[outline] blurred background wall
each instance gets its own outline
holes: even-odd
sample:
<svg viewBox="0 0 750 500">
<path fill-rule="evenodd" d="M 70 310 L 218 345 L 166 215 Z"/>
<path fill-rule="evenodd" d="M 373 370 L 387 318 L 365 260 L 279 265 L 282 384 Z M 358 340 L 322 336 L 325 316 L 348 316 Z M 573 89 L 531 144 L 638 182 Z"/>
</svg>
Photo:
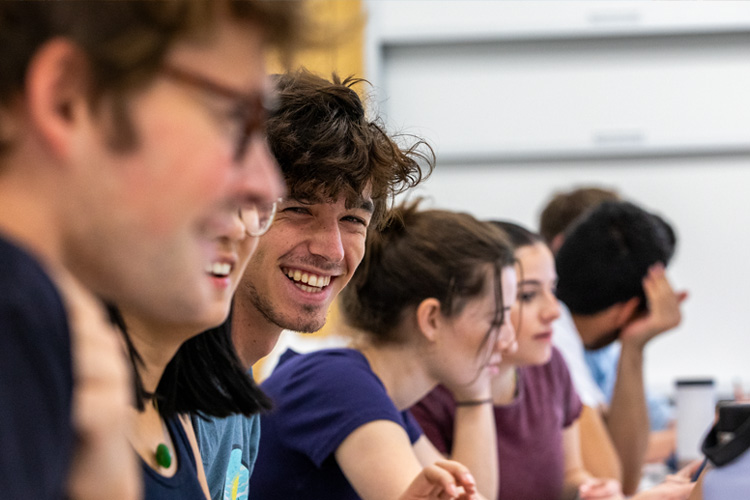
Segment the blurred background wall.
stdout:
<svg viewBox="0 0 750 500">
<path fill-rule="evenodd" d="M 653 341 L 647 349 L 646 382 L 654 392 L 672 393 L 676 378 L 714 376 L 721 394 L 728 394 L 737 379 L 750 387 L 747 357 L 750 352 L 750 202 L 747 194 L 750 187 L 750 2 L 564 1 L 442 0 L 311 0 L 311 13 L 333 36 L 329 44 L 300 54 L 295 62 L 327 78 L 332 74 L 365 76 L 372 84 L 357 89 L 369 95 L 368 107 L 385 118 L 390 132 L 414 133 L 427 138 L 437 151 L 438 165 L 432 177 L 414 194 L 428 196 L 430 206 L 466 211 L 482 218 L 512 219 L 536 230 L 541 209 L 554 192 L 588 184 L 617 189 L 623 196 L 667 218 L 678 232 L 678 249 L 669 270 L 674 286 L 690 290 L 681 327 Z M 282 335 L 279 350 L 291 344 L 302 350 L 324 345 L 340 330 L 335 306 L 323 331 L 312 336 Z M 256 375 L 261 379 L 276 362 L 273 355 L 256 367 Z"/>
<path fill-rule="evenodd" d="M 479 217 L 512 219 L 536 230 L 541 209 L 554 192 L 586 184 L 608 187 L 670 220 L 678 233 L 678 249 L 669 272 L 675 287 L 690 290 L 681 327 L 653 341 L 647 349 L 646 380 L 653 390 L 670 393 L 677 377 L 714 376 L 722 393 L 728 393 L 737 378 L 750 386 L 748 365 L 750 293 L 750 200 L 750 6 L 749 2 L 489 1 L 366 0 L 365 66 L 377 111 L 386 117 L 389 130 L 422 135 L 436 147 L 439 167 L 418 192 L 430 197 L 432 206 L 467 211 Z"/>
</svg>

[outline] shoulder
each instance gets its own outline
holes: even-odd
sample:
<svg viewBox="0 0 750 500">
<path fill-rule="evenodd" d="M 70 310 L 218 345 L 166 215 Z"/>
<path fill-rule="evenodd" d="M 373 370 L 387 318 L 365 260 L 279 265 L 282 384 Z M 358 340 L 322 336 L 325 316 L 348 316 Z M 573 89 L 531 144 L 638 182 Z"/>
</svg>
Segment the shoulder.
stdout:
<svg viewBox="0 0 750 500">
<path fill-rule="evenodd" d="M 263 389 L 273 392 L 287 386 L 302 387 L 307 388 L 331 384 L 335 386 L 351 384 L 354 380 L 366 379 L 379 384 L 379 380 L 372 371 L 365 357 L 356 350 L 343 348 L 316 351 L 305 354 L 298 354 L 290 350 L 286 351 L 282 356 L 278 365 L 270 376 L 262 384 Z"/>
</svg>

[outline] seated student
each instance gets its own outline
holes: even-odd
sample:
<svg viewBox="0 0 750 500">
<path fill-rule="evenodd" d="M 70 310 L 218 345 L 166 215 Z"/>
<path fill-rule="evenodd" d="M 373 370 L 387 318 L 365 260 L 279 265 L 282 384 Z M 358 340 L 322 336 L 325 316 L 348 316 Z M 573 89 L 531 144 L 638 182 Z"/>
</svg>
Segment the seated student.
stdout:
<svg viewBox="0 0 750 500">
<path fill-rule="evenodd" d="M 236 356 L 230 358 L 230 363 L 212 363 L 208 360 L 192 365 L 190 369 L 199 371 L 204 381 L 201 385 L 174 384 L 178 391 L 174 398 L 161 398 L 156 396 L 157 387 L 166 368 L 182 343 L 209 327 L 219 324 L 227 317 L 233 295 L 248 261 L 257 244 L 257 237 L 267 229 L 273 217 L 274 203 L 270 202 L 238 211 L 231 224 L 212 225 L 213 237 L 205 279 L 213 285 L 211 307 L 201 317 L 182 322 L 153 316 L 125 305 L 111 311 L 126 339 L 135 374 L 136 399 L 132 414 L 134 425 L 129 440 L 140 458 L 143 470 L 144 499 L 205 499 L 209 494 L 192 424 L 186 413 L 195 412 L 208 416 L 226 416 L 233 413 L 251 414 L 270 407 L 270 403 L 247 374 Z M 257 183 L 266 187 L 265 191 L 258 190 L 259 199 L 264 192 L 267 199 L 273 200 L 282 190 L 278 176 L 275 184 Z M 273 179 L 263 169 L 262 162 L 258 169 L 258 179 Z M 268 156 L 265 168 L 276 168 Z M 215 332 L 216 342 L 222 342 L 219 332 Z"/>
<path fill-rule="evenodd" d="M 608 406 L 612 399 L 616 380 L 621 344 L 616 342 L 597 350 L 585 349 L 582 356 L 573 356 L 575 349 L 567 348 L 562 350 L 582 402 L 590 408 L 599 408 Z M 564 241 L 565 231 L 581 216 L 605 201 L 622 201 L 620 194 L 615 190 L 592 186 L 582 186 L 571 190 L 557 192 L 545 206 L 539 220 L 540 232 L 555 254 Z M 651 430 L 646 458 L 646 462 L 664 461 L 673 453 L 676 440 L 673 425 L 671 406 L 666 397 L 652 394 L 647 391 L 646 396 L 650 426 Z M 577 343 L 580 350 L 580 341 L 574 337 L 571 341 Z M 555 341 L 561 341 L 561 337 L 556 337 Z"/>
<path fill-rule="evenodd" d="M 555 256 L 559 279 L 557 294 L 563 304 L 561 317 L 553 326 L 556 345 L 567 359 L 583 358 L 583 348 L 598 349 L 618 340 L 622 346 L 611 404 L 581 422 L 583 447 L 590 437 L 598 432 L 614 445 L 622 465 L 623 489 L 629 495 L 638 488 L 649 439 L 649 421 L 644 387 L 643 368 L 644 349 L 651 339 L 677 326 L 681 319 L 680 307 L 687 293 L 674 291 L 664 270 L 674 251 L 675 239 L 670 227 L 664 220 L 628 202 L 604 202 L 577 220 L 565 234 L 564 242 Z"/>
<path fill-rule="evenodd" d="M 251 197 L 254 172 L 243 154 L 252 132 L 262 121 L 262 97 L 266 48 L 283 48 L 303 31 L 295 21 L 302 9 L 290 2 L 208 0 L 181 0 L 166 2 L 0 2 L 0 324 L 0 496 L 4 499 L 35 498 L 138 498 L 140 470 L 125 435 L 128 425 L 129 370 L 119 342 L 94 295 L 170 316 L 201 315 L 209 303 L 210 284 L 204 278 L 204 244 L 201 231 L 215 206 L 239 205 Z"/>
<path fill-rule="evenodd" d="M 552 344 L 552 324 L 561 314 L 555 294 L 557 278 L 552 254 L 540 236 L 510 222 L 495 222 L 506 233 L 514 245 L 518 280 L 518 297 L 511 310 L 511 320 L 516 331 L 518 350 L 504 355 L 497 374 L 492 379 L 492 398 L 486 402 L 494 408 L 501 482 L 498 498 L 510 500 L 521 499 L 551 500 L 580 498 L 621 499 L 620 484 L 614 480 L 597 480 L 584 469 L 581 459 L 578 424 L 581 403 L 572 384 L 566 365 L 559 352 Z M 441 452 L 448 454 L 452 452 L 456 404 L 450 393 L 440 385 L 410 410 L 427 436 Z"/>
<path fill-rule="evenodd" d="M 397 194 L 416 185 L 431 173 L 435 161 L 429 145 L 415 137 L 401 138 L 389 136 L 376 116 L 366 114 L 364 104 L 354 89 L 365 81 L 351 77 L 342 80 L 334 73 L 330 81 L 301 68 L 272 78 L 277 98 L 266 127 L 268 143 L 277 160 L 287 187 L 287 193 L 277 205 L 277 215 L 267 233 L 261 238 L 234 297 L 231 317 L 217 329 L 225 344 L 219 346 L 213 332 L 197 336 L 184 343 L 166 371 L 158 390 L 167 400 L 183 394 L 176 386 L 178 377 L 170 372 L 184 365 L 186 373 L 209 357 L 212 363 L 230 363 L 235 349 L 246 371 L 272 349 L 284 329 L 310 333 L 325 325 L 329 307 L 353 275 L 363 256 L 367 234 L 379 231 L 384 221 L 383 215 Z M 193 414 L 193 422 L 212 498 L 221 500 L 236 493 L 240 499 L 246 497 L 260 439 L 260 417 L 237 414 L 224 418 L 208 418 Z M 196 373 L 197 380 L 183 383 L 200 385 L 203 375 Z"/>
<path fill-rule="evenodd" d="M 492 498 L 497 490 L 496 464 L 487 471 L 480 463 L 495 464 L 493 412 L 484 402 L 490 395 L 490 375 L 500 361 L 504 350 L 514 344 L 514 333 L 507 314 L 515 296 L 515 273 L 511 247 L 499 229 L 465 214 L 436 210 L 418 211 L 415 204 L 395 209 L 387 227 L 369 235 L 364 260 L 341 295 L 344 318 L 359 331 L 350 348 L 328 349 L 302 355 L 287 351 L 270 377 L 261 385 L 274 401 L 275 409 L 261 418 L 262 431 L 258 458 L 250 483 L 250 498 L 397 499 L 423 468 L 444 458 L 424 436 L 407 409 L 440 382 L 450 388 L 459 403 L 456 446 L 452 458 L 466 465 L 476 477 L 476 486 L 483 495 Z"/>
</svg>

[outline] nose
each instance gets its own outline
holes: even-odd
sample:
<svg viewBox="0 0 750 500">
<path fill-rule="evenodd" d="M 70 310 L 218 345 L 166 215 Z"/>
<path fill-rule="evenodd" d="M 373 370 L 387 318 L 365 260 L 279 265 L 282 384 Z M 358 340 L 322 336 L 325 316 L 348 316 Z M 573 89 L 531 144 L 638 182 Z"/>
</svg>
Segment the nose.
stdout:
<svg viewBox="0 0 750 500">
<path fill-rule="evenodd" d="M 341 231 L 337 220 L 321 220 L 312 226 L 313 233 L 310 238 L 308 246 L 309 250 L 312 254 L 320 256 L 324 258 L 329 262 L 337 263 L 342 261 L 345 255 Z"/>
<path fill-rule="evenodd" d="M 248 237 L 245 226 L 240 217 L 238 210 L 231 208 L 222 208 L 215 211 L 210 218 L 206 220 L 203 233 L 208 239 L 235 242 L 240 242 Z"/>
<path fill-rule="evenodd" d="M 273 202 L 285 194 L 286 188 L 279 168 L 269 148 L 266 138 L 258 134 L 254 134 L 250 139 L 248 150 L 237 171 L 235 182 L 237 199 L 241 201 L 249 201 L 265 204 Z"/>
<path fill-rule="evenodd" d="M 544 323 L 550 323 L 559 318 L 561 313 L 560 306 L 558 299 L 552 293 L 548 293 L 546 298 L 546 302 L 541 312 L 542 318 L 541 318 Z"/>
</svg>

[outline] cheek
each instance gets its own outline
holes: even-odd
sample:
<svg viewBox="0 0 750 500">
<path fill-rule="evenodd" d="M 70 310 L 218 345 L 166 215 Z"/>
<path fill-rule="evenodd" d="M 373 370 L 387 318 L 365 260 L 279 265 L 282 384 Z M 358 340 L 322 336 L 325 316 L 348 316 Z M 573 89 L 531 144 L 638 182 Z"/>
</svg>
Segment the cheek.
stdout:
<svg viewBox="0 0 750 500">
<path fill-rule="evenodd" d="M 206 120 L 185 112 L 181 113 L 175 110 L 170 113 L 164 112 L 164 106 L 153 105 L 154 110 L 144 112 L 138 122 L 145 125 L 139 131 L 140 144 L 136 154 L 141 161 L 140 168 L 135 168 L 130 182 L 134 193 L 140 193 L 146 199 L 152 200 L 153 217 L 157 218 L 162 215 L 166 217 L 182 214 L 204 213 L 219 202 L 231 187 L 234 170 L 228 141 L 218 137 L 216 130 L 210 128 Z"/>
<path fill-rule="evenodd" d="M 356 269 L 362 260 L 365 252 L 365 246 L 366 240 L 364 235 L 353 235 L 346 241 L 345 246 L 346 258 L 349 274 L 353 274 Z"/>
<path fill-rule="evenodd" d="M 519 319 L 519 324 L 516 328 L 517 341 L 521 342 L 525 340 L 533 333 L 536 323 L 537 307 L 532 303 L 528 303 L 523 305 L 518 315 Z"/>
<path fill-rule="evenodd" d="M 515 302 L 511 308 L 510 315 L 510 321 L 513 327 L 518 335 L 519 329 L 522 325 L 522 316 L 521 318 L 522 311 L 522 307 L 519 302 Z"/>
</svg>

